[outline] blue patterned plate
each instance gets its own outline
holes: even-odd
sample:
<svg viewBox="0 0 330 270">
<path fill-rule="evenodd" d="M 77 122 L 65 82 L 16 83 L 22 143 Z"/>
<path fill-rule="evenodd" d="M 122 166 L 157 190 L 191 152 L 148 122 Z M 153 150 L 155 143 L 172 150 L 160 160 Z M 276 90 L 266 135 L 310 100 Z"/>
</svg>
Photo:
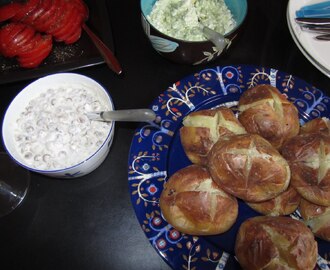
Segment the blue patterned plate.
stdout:
<svg viewBox="0 0 330 270">
<path fill-rule="evenodd" d="M 259 215 L 243 202 L 239 200 L 239 216 L 233 227 L 228 231 L 220 235 L 199 237 L 180 233 L 164 220 L 158 202 L 164 184 L 173 173 L 190 164 L 180 143 L 179 132 L 184 117 L 193 111 L 215 107 L 220 104 L 235 105 L 243 91 L 258 84 L 270 84 L 276 87 L 290 99 L 297 107 L 300 113 L 301 124 L 311 119 L 324 116 L 329 117 L 330 107 L 330 98 L 324 95 L 320 90 L 293 76 L 275 69 L 242 65 L 238 66 L 221 66 L 202 70 L 175 83 L 156 99 L 150 107 L 157 113 L 156 123 L 142 125 L 136 130 L 132 142 L 129 157 L 129 168 L 128 177 L 131 199 L 136 215 L 147 238 L 159 254 L 174 269 L 196 270 L 221 269 L 241 269 L 234 257 L 234 245 L 237 231 L 241 223 L 249 217 Z M 328 269 L 330 261 L 330 243 L 318 239 L 319 247 L 319 257 L 318 266 L 322 269 Z M 299 219 L 299 213 L 295 212 L 291 217 Z"/>
</svg>

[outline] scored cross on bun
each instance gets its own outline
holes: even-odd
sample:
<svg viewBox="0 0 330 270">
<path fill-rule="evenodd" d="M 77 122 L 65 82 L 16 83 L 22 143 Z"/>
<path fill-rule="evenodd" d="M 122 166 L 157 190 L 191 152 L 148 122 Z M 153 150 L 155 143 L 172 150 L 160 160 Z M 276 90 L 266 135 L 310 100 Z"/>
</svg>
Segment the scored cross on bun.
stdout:
<svg viewBox="0 0 330 270">
<path fill-rule="evenodd" d="M 307 133 L 296 136 L 283 145 L 281 152 L 284 158 L 288 161 L 291 171 L 291 184 L 303 198 L 315 204 L 326 206 L 330 206 L 330 136 L 324 135 L 320 133 Z"/>
<path fill-rule="evenodd" d="M 231 109 L 224 107 L 220 107 L 216 109 L 210 109 L 193 112 L 186 116 L 183 121 L 183 126 L 180 130 L 180 137 L 183 148 L 190 161 L 195 164 L 205 165 L 207 154 L 215 143 L 221 138 L 236 134 L 242 134 L 246 133 L 245 129 L 239 122 Z"/>
<path fill-rule="evenodd" d="M 262 84 L 263 85 L 258 85 L 243 92 L 239 100 L 239 114 L 238 119 L 249 133 L 258 134 L 268 140 L 275 148 L 279 149 L 285 141 L 293 137 L 299 133 L 300 124 L 299 123 L 298 110 L 278 89 L 270 85 Z"/>
<path fill-rule="evenodd" d="M 235 244 L 235 254 L 239 262 L 243 269 L 248 270 L 278 269 L 313 270 L 316 264 L 318 253 L 318 246 L 313 234 L 307 226 L 303 222 L 287 217 L 258 216 L 248 219 L 241 224 L 237 236 Z"/>
<path fill-rule="evenodd" d="M 223 191 L 212 179 L 206 168 L 198 165 L 191 165 L 174 173 L 169 179 L 165 185 L 160 197 L 160 207 L 165 220 L 180 232 L 195 235 L 211 235 L 223 233 L 229 229 L 236 221 L 238 213 L 238 203 L 236 198 Z"/>
<path fill-rule="evenodd" d="M 290 171 L 288 163 L 268 141 L 256 134 L 242 134 L 228 137 L 219 141 L 214 145 L 209 153 L 207 166 L 211 174 L 214 181 L 223 189 L 227 192 L 247 202 L 258 202 L 272 199 L 287 189 L 290 181 Z"/>
</svg>

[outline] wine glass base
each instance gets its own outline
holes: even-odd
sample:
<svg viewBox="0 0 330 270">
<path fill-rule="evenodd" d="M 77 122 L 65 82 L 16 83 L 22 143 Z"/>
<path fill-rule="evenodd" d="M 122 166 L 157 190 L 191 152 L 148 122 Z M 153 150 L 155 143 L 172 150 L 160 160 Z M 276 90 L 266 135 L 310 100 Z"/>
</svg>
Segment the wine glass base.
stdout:
<svg viewBox="0 0 330 270">
<path fill-rule="evenodd" d="M 30 172 L 17 164 L 4 152 L 0 152 L 0 218 L 10 213 L 20 205 L 24 199 L 27 193 L 30 183 Z"/>
</svg>

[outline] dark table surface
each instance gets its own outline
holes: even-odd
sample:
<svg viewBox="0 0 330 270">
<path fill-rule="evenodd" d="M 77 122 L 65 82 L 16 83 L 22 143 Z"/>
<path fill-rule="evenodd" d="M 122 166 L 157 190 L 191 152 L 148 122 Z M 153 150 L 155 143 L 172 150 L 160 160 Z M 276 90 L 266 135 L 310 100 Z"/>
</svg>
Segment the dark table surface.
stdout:
<svg viewBox="0 0 330 270">
<path fill-rule="evenodd" d="M 97 170 L 86 176 L 72 180 L 58 180 L 31 173 L 31 184 L 27 195 L 21 206 L 8 215 L 0 219 L 0 269 L 80 269 L 171 269 L 149 243 L 142 230 L 135 215 L 130 199 L 128 180 L 128 155 L 133 134 L 138 124 L 130 123 L 116 123 L 115 137 L 110 153 L 104 162 Z M 235 44 L 230 48 L 229 52 L 213 62 L 202 66 L 194 66 L 180 65 L 169 62 L 156 53 L 152 48 L 143 32 L 140 21 L 139 1 L 108 0 L 110 16 L 101 20 L 110 20 L 114 43 L 115 53 L 123 68 L 123 74 L 119 76 L 110 71 L 105 64 L 83 68 L 75 71 L 95 79 L 109 90 L 117 109 L 139 108 L 148 107 L 154 99 L 176 81 L 201 69 L 218 65 L 239 64 L 248 64 L 273 68 L 286 72 L 302 79 L 330 95 L 330 79 L 313 66 L 303 55 L 294 43 L 287 26 L 286 16 L 287 0 L 248 0 L 249 9 L 244 30 Z M 0 85 L 0 111 L 2 119 L 5 109 L 14 96 L 33 79 Z"/>
</svg>

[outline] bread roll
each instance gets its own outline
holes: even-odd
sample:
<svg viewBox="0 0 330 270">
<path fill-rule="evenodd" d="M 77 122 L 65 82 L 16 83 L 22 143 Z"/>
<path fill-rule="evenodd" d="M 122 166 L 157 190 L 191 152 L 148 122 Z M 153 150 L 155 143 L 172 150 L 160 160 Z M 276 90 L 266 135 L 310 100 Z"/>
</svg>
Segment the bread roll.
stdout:
<svg viewBox="0 0 330 270">
<path fill-rule="evenodd" d="M 282 148 L 282 154 L 289 164 L 292 176 L 291 181 L 292 186 L 296 189 L 301 196 L 315 204 L 326 206 L 330 206 L 330 137 L 319 133 L 308 133 L 306 134 L 302 134 L 295 137 L 288 141 Z"/>
<path fill-rule="evenodd" d="M 258 202 L 268 200 L 274 198 L 282 192 L 287 189 L 290 181 L 290 170 L 287 162 L 271 144 L 260 136 L 255 134 L 238 135 L 231 136 L 217 142 L 212 148 L 208 156 L 208 168 L 215 182 L 223 189 L 230 194 L 249 202 Z"/>
<path fill-rule="evenodd" d="M 238 203 L 236 198 L 231 196 L 226 193 L 215 184 L 206 168 L 196 165 L 191 165 L 178 171 L 172 175 L 166 184 L 160 196 L 160 206 L 164 219 L 180 232 L 195 235 L 211 235 L 223 233 L 229 229 L 236 221 L 238 213 Z"/>
<path fill-rule="evenodd" d="M 330 135 L 330 121 L 328 118 L 324 117 L 322 118 L 316 118 L 305 123 L 300 129 L 300 134 L 311 133 L 321 133 L 325 135 Z"/>
<path fill-rule="evenodd" d="M 253 203 L 251 203 L 247 202 L 247 203 L 251 208 L 260 213 L 264 215 L 275 216 L 289 215 L 290 214 L 294 212 L 298 207 L 301 200 L 301 197 L 297 191 L 290 185 L 287 190 L 283 192 L 274 198 L 263 202 Z"/>
<path fill-rule="evenodd" d="M 270 142 L 275 148 L 279 149 L 285 141 L 293 137 L 299 133 L 299 128 L 300 128 L 297 108 L 276 88 L 270 85 L 259 85 L 244 91 L 239 100 L 239 114 L 238 119 L 249 133 L 259 134 Z"/>
<path fill-rule="evenodd" d="M 312 270 L 316 264 L 318 253 L 318 246 L 311 231 L 303 222 L 286 217 L 281 217 L 259 216 L 247 220 L 242 223 L 238 232 L 235 244 L 235 253 L 238 260 L 243 269 L 248 270 L 271 269 L 279 269 L 283 270 L 287 269 L 304 270 Z"/>
<path fill-rule="evenodd" d="M 304 220 L 306 225 L 311 229 L 315 236 L 327 241 L 330 241 L 330 207 L 326 207 L 317 205 L 310 202 L 306 200 L 302 199 L 299 209 L 302 217 Z"/>
<path fill-rule="evenodd" d="M 190 161 L 195 164 L 205 165 L 207 155 L 211 148 L 218 139 L 225 136 L 236 134 L 242 134 L 246 133 L 245 129 L 239 122 L 231 109 L 224 107 L 218 107 L 220 108 L 204 110 L 193 112 L 186 116 L 183 121 L 183 126 L 180 130 L 180 137 L 183 148 Z"/>
</svg>

